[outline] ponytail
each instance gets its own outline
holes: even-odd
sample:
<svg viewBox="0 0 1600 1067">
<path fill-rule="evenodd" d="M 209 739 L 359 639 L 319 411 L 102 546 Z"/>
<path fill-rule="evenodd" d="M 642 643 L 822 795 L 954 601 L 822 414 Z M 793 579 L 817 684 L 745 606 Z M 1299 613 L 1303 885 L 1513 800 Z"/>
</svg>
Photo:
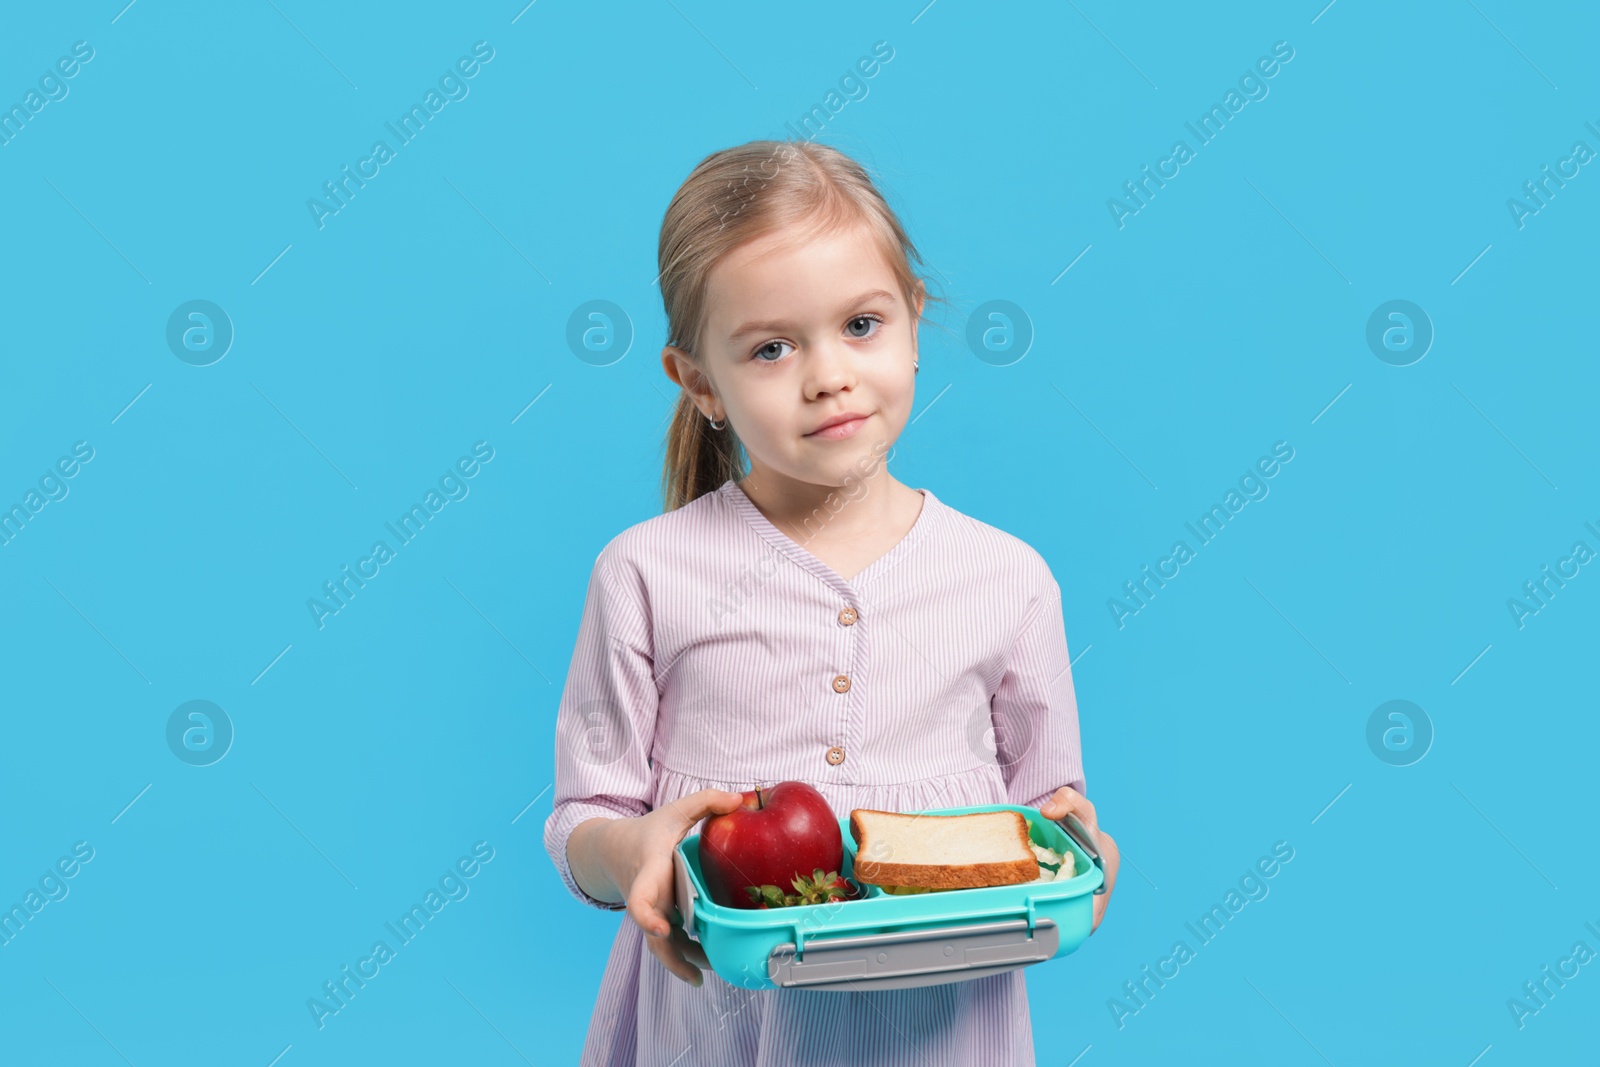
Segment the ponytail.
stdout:
<svg viewBox="0 0 1600 1067">
<path fill-rule="evenodd" d="M 664 511 L 671 511 L 717 489 L 729 479 L 740 480 L 745 474 L 741 460 L 742 447 L 730 423 L 724 417 L 722 430 L 714 430 L 687 393 L 681 391 L 666 436 L 666 455 L 663 479 Z"/>
</svg>

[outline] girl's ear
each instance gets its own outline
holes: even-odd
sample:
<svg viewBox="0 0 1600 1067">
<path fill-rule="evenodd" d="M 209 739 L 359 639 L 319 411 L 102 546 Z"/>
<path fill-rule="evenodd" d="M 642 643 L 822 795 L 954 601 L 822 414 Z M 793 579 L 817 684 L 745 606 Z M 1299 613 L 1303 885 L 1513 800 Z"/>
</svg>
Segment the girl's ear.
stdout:
<svg viewBox="0 0 1600 1067">
<path fill-rule="evenodd" d="M 683 350 L 671 345 L 664 347 L 662 355 L 663 368 L 668 377 L 686 391 L 709 419 L 715 415 L 715 394 L 708 377 Z"/>
<path fill-rule="evenodd" d="M 912 351 L 914 363 L 917 357 L 917 347 L 919 331 L 919 327 L 926 301 L 926 284 L 919 284 L 917 289 L 915 306 L 912 318 Z"/>
</svg>

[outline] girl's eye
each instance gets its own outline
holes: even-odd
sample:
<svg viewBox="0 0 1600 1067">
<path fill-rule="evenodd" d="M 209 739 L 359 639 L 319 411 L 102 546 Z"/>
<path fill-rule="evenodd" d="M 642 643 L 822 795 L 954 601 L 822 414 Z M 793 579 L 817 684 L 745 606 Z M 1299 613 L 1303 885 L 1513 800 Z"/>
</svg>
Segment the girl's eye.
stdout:
<svg viewBox="0 0 1600 1067">
<path fill-rule="evenodd" d="M 788 342 L 775 340 L 767 343 L 755 350 L 752 357 L 757 361 L 773 363 L 781 359 L 784 353 L 780 351 L 774 353 L 773 349 L 780 349 L 785 346 L 792 347 Z M 775 358 L 767 359 L 762 357 L 770 354 Z"/>
<path fill-rule="evenodd" d="M 880 332 L 873 327 L 882 325 L 883 321 L 878 315 L 867 314 L 856 317 L 848 321 L 846 328 L 847 336 L 856 339 L 868 339 Z M 780 361 L 786 353 L 782 349 L 795 347 L 786 341 L 772 340 L 754 350 L 751 357 L 753 361 L 772 363 Z"/>
<path fill-rule="evenodd" d="M 882 325 L 882 320 L 874 315 L 863 315 L 852 319 L 847 325 L 847 331 L 851 337 L 860 338 L 871 336 L 873 332 L 855 332 L 856 326 L 863 326 L 863 329 L 870 331 L 870 324 Z"/>
</svg>

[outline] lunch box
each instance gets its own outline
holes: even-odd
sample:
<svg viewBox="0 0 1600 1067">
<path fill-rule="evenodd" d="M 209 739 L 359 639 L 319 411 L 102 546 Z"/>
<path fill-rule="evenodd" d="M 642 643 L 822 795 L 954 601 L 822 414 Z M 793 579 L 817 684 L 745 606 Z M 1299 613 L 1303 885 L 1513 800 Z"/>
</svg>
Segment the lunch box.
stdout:
<svg viewBox="0 0 1600 1067">
<path fill-rule="evenodd" d="M 698 858 L 699 834 L 687 836 L 674 849 L 676 898 L 685 933 L 700 944 L 715 973 L 729 984 L 748 989 L 803 988 L 841 991 L 914 987 L 971 979 L 1039 963 L 1074 951 L 1092 932 L 1093 896 L 1104 892 L 1103 863 L 1090 831 L 1070 813 L 1065 821 L 1050 820 L 1029 806 L 1001 804 L 928 810 L 925 815 L 955 815 L 1011 810 L 1027 817 L 1033 843 L 1074 856 L 1074 876 L 1066 880 L 899 895 L 859 882 L 866 895 L 858 899 L 763 909 L 745 909 L 716 904 L 706 890 Z M 856 847 L 848 817 L 840 820 L 844 851 L 842 875 L 852 880 Z"/>
</svg>

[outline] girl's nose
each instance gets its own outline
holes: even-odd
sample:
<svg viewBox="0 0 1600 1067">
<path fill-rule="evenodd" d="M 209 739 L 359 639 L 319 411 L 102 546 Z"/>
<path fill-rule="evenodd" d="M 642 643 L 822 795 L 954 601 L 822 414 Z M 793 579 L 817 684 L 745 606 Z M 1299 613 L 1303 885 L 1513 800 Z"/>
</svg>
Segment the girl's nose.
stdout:
<svg viewBox="0 0 1600 1067">
<path fill-rule="evenodd" d="M 835 393 L 854 386 L 856 378 L 851 355 L 839 344 L 824 344 L 813 349 L 807 362 L 807 398 L 814 399 L 824 394 Z"/>
</svg>

